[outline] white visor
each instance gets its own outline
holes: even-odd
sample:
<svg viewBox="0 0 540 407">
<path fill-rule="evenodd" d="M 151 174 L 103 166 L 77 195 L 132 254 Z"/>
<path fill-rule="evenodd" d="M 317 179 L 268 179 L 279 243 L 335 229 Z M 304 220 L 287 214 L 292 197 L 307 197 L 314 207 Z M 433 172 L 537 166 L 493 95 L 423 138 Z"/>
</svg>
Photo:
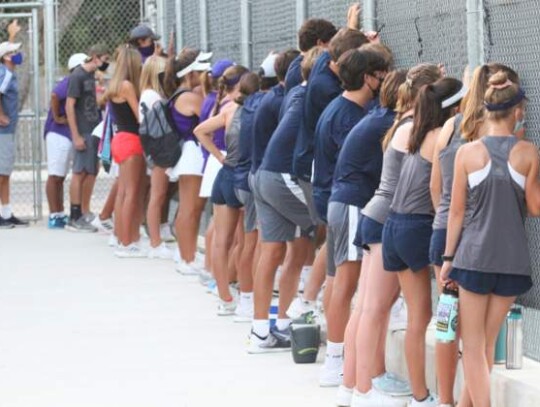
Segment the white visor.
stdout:
<svg viewBox="0 0 540 407">
<path fill-rule="evenodd" d="M 455 94 L 448 98 L 442 101 L 441 105 L 443 109 L 453 105 L 459 101 L 464 97 L 467 92 L 467 88 L 464 84 L 459 91 Z"/>
<path fill-rule="evenodd" d="M 206 53 L 200 52 L 196 58 L 194 62 L 193 62 L 185 68 L 176 73 L 177 78 L 181 78 L 194 71 L 206 71 L 212 68 L 210 62 L 205 62 L 212 57 L 212 53 Z"/>
</svg>

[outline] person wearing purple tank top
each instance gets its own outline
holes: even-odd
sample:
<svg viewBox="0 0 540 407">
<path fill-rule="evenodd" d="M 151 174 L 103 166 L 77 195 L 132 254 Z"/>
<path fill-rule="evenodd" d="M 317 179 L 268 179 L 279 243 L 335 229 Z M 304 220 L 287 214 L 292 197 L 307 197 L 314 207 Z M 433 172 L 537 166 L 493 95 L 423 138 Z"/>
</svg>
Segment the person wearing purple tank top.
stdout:
<svg viewBox="0 0 540 407">
<path fill-rule="evenodd" d="M 447 238 L 440 278 L 444 284 L 457 284 L 459 288 L 460 327 L 463 346 L 463 365 L 466 378 L 464 392 L 470 396 L 472 406 L 491 406 L 490 372 L 493 366 L 495 343 L 500 329 L 510 308 L 518 296 L 526 293 L 532 286 L 530 260 L 525 223 L 526 216 L 540 216 L 539 156 L 536 146 L 515 136 L 523 127 L 526 97 L 519 85 L 511 81 L 507 72 L 501 71 L 494 74 L 489 80 L 489 86 L 484 97 L 484 119 L 481 126 L 483 138 L 461 146 L 456 155 L 453 184 L 448 221 Z M 468 209 L 472 213 L 466 217 Z"/>
<path fill-rule="evenodd" d="M 170 97 L 177 91 L 182 91 L 171 104 L 170 108 L 172 117 L 178 132 L 183 139 L 182 155 L 175 167 L 167 170 L 172 182 L 178 181 L 179 191 L 179 207 L 175 223 L 179 254 L 176 269 L 179 273 L 186 275 L 197 275 L 199 267 L 195 262 L 198 232 L 201 215 L 206 201 L 198 196 L 201 184 L 203 159 L 201 150 L 193 134 L 193 129 L 198 125 L 203 100 L 202 96 L 193 90 L 200 85 L 200 72 L 207 70 L 211 64 L 201 61 L 205 55 L 194 49 L 186 48 L 176 57 L 170 58 L 167 64 L 164 81 L 166 94 Z"/>
</svg>

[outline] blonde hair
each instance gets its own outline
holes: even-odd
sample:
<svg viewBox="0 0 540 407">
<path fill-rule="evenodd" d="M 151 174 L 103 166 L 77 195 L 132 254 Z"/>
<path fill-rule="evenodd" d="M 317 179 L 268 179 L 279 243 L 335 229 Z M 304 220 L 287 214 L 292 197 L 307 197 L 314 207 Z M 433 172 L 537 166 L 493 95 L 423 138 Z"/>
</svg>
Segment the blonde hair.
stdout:
<svg viewBox="0 0 540 407">
<path fill-rule="evenodd" d="M 492 75 L 488 82 L 489 86 L 485 94 L 484 102 L 493 105 L 499 105 L 510 101 L 518 95 L 519 91 L 519 86 L 510 80 L 508 74 L 502 70 Z M 506 119 L 513 113 L 515 109 L 523 105 L 523 100 L 517 104 L 504 110 L 492 111 L 486 110 L 486 117 L 487 119 L 496 121 Z"/>
<path fill-rule="evenodd" d="M 116 64 L 114 72 L 108 87 L 107 96 L 109 100 L 114 97 L 119 95 L 122 84 L 125 81 L 131 82 L 135 90 L 138 99 L 140 95 L 140 87 L 141 65 L 142 62 L 140 53 L 130 46 L 126 46 L 119 50 L 116 60 Z"/>
<path fill-rule="evenodd" d="M 383 140 L 383 149 L 387 148 L 398 126 L 406 112 L 413 108 L 419 91 L 424 86 L 434 83 L 442 77 L 442 73 L 440 69 L 437 65 L 424 63 L 411 68 L 408 72 L 405 82 L 400 85 L 398 89 L 398 93 L 396 105 L 396 109 L 397 114 L 393 125 L 386 134 Z"/>
<path fill-rule="evenodd" d="M 472 78 L 469 89 L 462 102 L 460 109 L 463 115 L 460 129 L 463 138 L 468 141 L 472 141 L 476 139 L 481 126 L 485 118 L 484 113 L 484 99 L 490 78 L 499 71 L 505 72 L 510 80 L 515 83 L 519 83 L 519 78 L 516 72 L 507 66 L 497 63 L 485 64 L 475 69 Z"/>
<path fill-rule="evenodd" d="M 141 76 L 140 81 L 140 87 L 141 91 L 148 90 L 153 90 L 158 93 L 163 97 L 165 96 L 165 92 L 161 83 L 159 80 L 159 74 L 163 73 L 165 72 L 166 62 L 165 58 L 159 56 L 153 55 L 148 58 L 145 62 L 142 68 Z"/>
<path fill-rule="evenodd" d="M 308 81 L 312 69 L 315 63 L 318 58 L 323 52 L 324 48 L 320 46 L 315 46 L 305 53 L 304 57 L 301 63 L 301 72 L 303 80 Z"/>
</svg>

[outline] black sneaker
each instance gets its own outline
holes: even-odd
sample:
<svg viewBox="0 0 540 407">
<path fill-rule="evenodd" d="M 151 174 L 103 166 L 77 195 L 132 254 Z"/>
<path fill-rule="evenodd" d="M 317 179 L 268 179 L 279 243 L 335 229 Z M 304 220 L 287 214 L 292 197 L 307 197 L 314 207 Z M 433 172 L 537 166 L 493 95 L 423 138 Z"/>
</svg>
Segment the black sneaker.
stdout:
<svg viewBox="0 0 540 407">
<path fill-rule="evenodd" d="M 14 227 L 28 227 L 30 222 L 22 220 L 12 215 L 7 221 L 11 223 Z"/>
<path fill-rule="evenodd" d="M 8 220 L 10 219 L 5 219 L 1 217 L 0 218 L 0 229 L 11 229 L 15 227 L 15 225 Z"/>
</svg>

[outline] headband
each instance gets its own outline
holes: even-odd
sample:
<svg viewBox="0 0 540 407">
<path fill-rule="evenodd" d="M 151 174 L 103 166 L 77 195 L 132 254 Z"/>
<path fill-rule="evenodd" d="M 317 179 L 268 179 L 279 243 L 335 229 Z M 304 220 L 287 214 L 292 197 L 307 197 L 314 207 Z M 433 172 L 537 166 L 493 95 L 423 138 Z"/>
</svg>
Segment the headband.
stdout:
<svg viewBox="0 0 540 407">
<path fill-rule="evenodd" d="M 525 99 L 526 97 L 524 90 L 520 87 L 517 94 L 511 99 L 505 102 L 497 104 L 492 104 L 484 101 L 484 105 L 487 110 L 491 112 L 507 110 L 517 105 Z"/>
<path fill-rule="evenodd" d="M 467 88 L 463 84 L 461 88 L 458 92 L 453 95 L 442 101 L 441 106 L 444 109 L 449 107 L 453 105 L 459 101 L 464 97 L 467 92 Z"/>
<path fill-rule="evenodd" d="M 225 79 L 224 77 L 224 82 L 228 87 L 232 87 L 239 83 L 241 79 L 245 74 L 244 72 L 243 74 L 237 75 L 229 79 Z"/>
</svg>

